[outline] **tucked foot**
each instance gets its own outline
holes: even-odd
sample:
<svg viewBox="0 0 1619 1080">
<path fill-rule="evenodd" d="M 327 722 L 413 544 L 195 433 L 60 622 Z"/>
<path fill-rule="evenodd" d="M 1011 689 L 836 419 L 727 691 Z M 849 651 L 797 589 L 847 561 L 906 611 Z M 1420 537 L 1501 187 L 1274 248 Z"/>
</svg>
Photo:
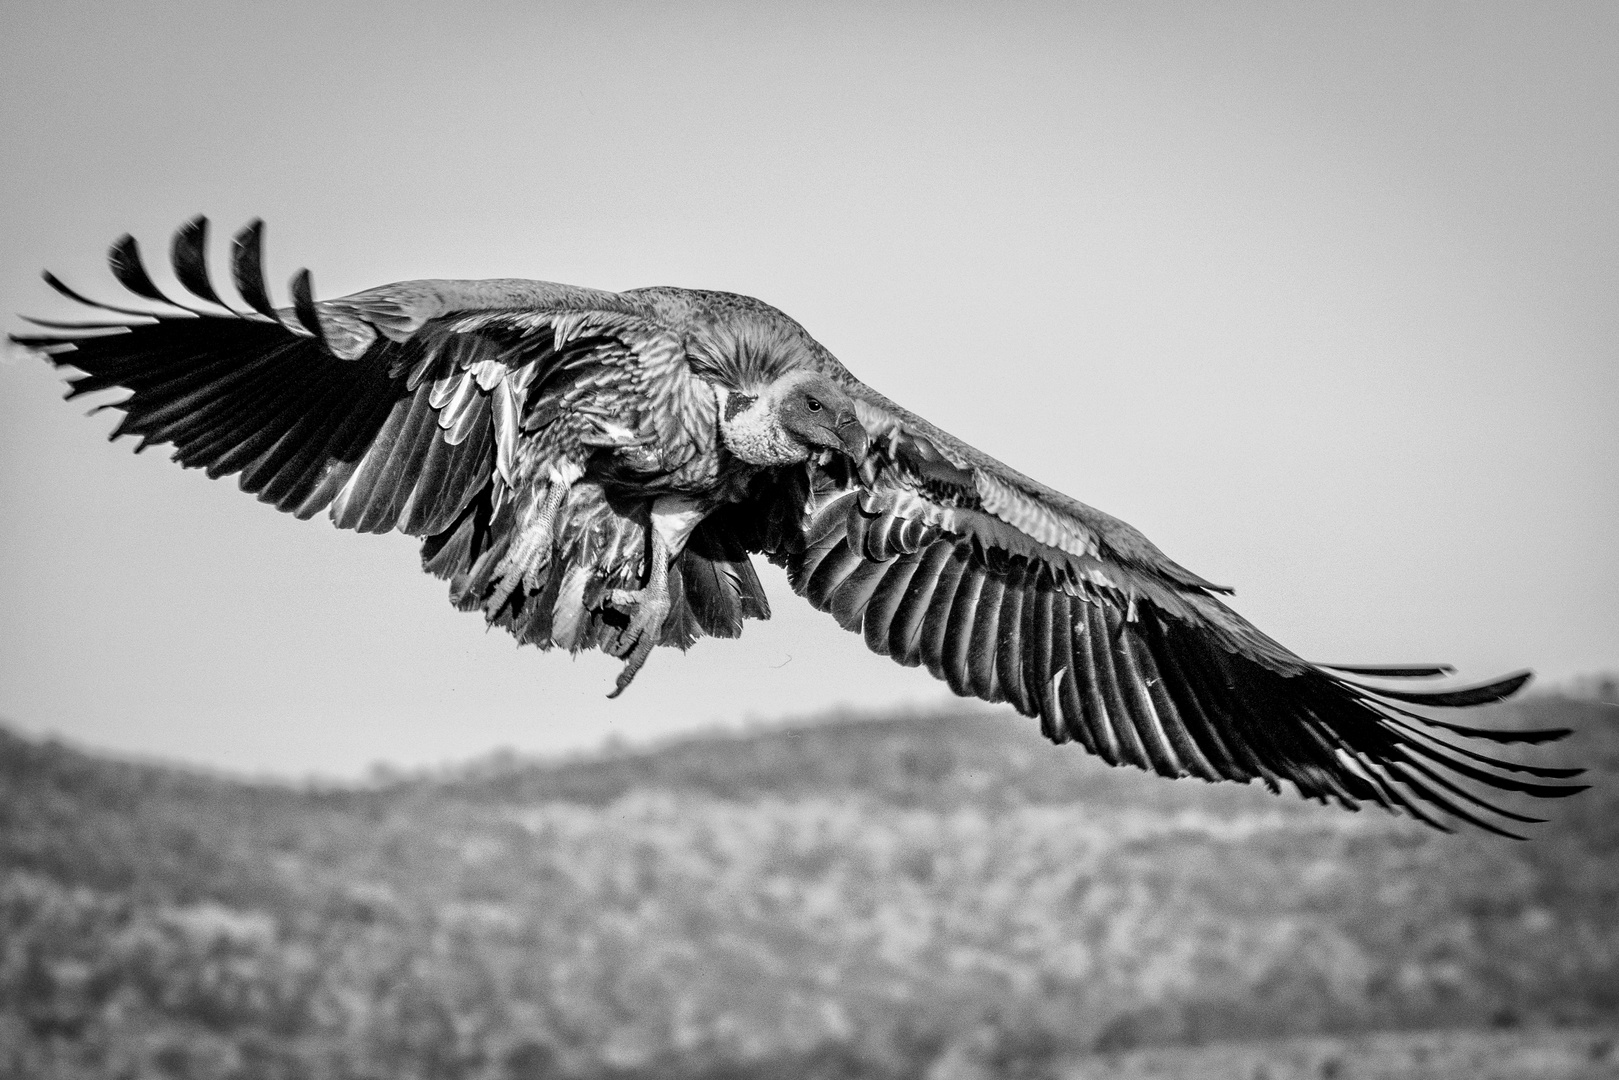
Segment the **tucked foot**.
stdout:
<svg viewBox="0 0 1619 1080">
<path fill-rule="evenodd" d="M 498 567 L 495 587 L 484 605 L 490 619 L 494 619 L 522 584 L 538 577 L 538 571 L 544 564 L 539 557 L 540 552 L 519 552 L 517 557 L 509 557 Z"/>
<path fill-rule="evenodd" d="M 639 590 L 613 590 L 607 597 L 608 606 L 629 616 L 628 624 L 609 645 L 608 652 L 626 661 L 617 679 L 615 688 L 607 697 L 616 698 L 627 688 L 646 661 L 652 649 L 661 639 L 661 631 L 670 611 L 671 602 L 666 584 L 661 590 L 651 587 Z"/>
<path fill-rule="evenodd" d="M 556 476 L 542 498 L 533 504 L 518 534 L 516 541 L 496 569 L 496 587 L 484 605 L 489 617 L 493 619 L 521 585 L 534 592 L 539 589 L 542 572 L 550 561 L 557 514 L 567 496 L 569 481 L 563 476 Z"/>
</svg>

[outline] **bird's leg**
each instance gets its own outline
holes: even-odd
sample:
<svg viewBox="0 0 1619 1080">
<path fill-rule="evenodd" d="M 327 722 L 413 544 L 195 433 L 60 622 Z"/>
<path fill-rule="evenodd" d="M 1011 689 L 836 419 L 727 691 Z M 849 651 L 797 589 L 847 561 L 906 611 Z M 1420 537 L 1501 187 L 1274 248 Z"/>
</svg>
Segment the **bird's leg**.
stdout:
<svg viewBox="0 0 1619 1080">
<path fill-rule="evenodd" d="M 607 598 L 611 607 L 629 613 L 629 625 L 620 632 L 611 651 L 626 661 L 608 698 L 615 698 L 628 687 L 661 637 L 663 625 L 670 612 L 669 568 L 672 562 L 683 550 L 688 536 L 706 514 L 693 501 L 677 496 L 662 496 L 655 501 L 651 509 L 650 549 L 646 585 L 640 590 L 613 590 Z"/>
<path fill-rule="evenodd" d="M 533 504 L 516 539 L 497 567 L 497 586 L 485 607 L 491 618 L 503 607 L 521 584 L 534 591 L 539 587 L 539 575 L 550 559 L 555 530 L 555 521 L 572 485 L 583 472 L 571 462 L 566 461 L 550 469 L 550 481 L 542 498 Z"/>
<path fill-rule="evenodd" d="M 615 590 L 609 599 L 616 608 L 631 608 L 629 625 L 618 635 L 616 653 L 626 661 L 608 698 L 615 698 L 628 687 L 649 656 L 659 637 L 662 626 L 671 608 L 668 583 L 670 555 L 667 544 L 659 531 L 653 530 L 651 546 L 651 565 L 646 585 L 642 590 Z"/>
</svg>

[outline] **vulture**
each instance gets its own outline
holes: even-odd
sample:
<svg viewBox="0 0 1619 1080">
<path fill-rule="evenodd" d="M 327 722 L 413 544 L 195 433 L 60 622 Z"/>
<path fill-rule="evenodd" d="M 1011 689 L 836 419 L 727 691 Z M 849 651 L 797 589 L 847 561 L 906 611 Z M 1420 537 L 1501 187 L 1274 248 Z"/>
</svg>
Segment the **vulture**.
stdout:
<svg viewBox="0 0 1619 1080">
<path fill-rule="evenodd" d="M 1462 725 L 1435 711 L 1498 702 L 1525 685 L 1529 672 L 1450 690 L 1410 682 L 1452 673 L 1445 665 L 1350 667 L 1309 663 L 1255 628 L 1220 599 L 1227 590 L 1180 566 L 1133 527 L 1019 473 L 865 386 L 791 317 L 750 296 L 664 286 L 614 292 L 532 280 L 409 280 L 317 302 L 307 269 L 291 278 L 289 307 L 275 306 L 263 276 L 262 221 L 235 235 L 230 262 L 238 302 L 224 299 L 207 273 L 208 221 L 197 216 L 172 239 L 172 275 L 188 295 L 177 301 L 155 284 L 129 235 L 110 248 L 112 274 L 141 304 L 126 307 L 92 300 L 45 273 L 54 290 L 101 313 L 88 322 L 29 320 L 47 331 L 12 338 L 73 373 L 67 397 L 120 389 L 118 435 L 173 447 L 173 457 L 302 519 L 324 511 L 339 528 L 421 537 L 424 570 L 448 581 L 451 602 L 541 649 L 600 649 L 624 661 L 611 697 L 625 691 L 655 645 L 690 646 L 699 636 L 732 637 L 771 611 L 750 557 L 760 555 L 785 568 L 793 590 L 900 665 L 924 667 L 957 694 L 1012 705 L 1055 743 L 1076 742 L 1101 759 L 1173 776 L 1293 786 L 1305 797 L 1354 809 L 1369 803 L 1451 832 L 1455 821 L 1516 837 L 1508 823 L 1536 822 L 1489 790 L 1547 798 L 1572 795 L 1579 770 L 1523 763 L 1481 750 L 1479 743 L 1543 743 L 1568 733 Z"/>
</svg>

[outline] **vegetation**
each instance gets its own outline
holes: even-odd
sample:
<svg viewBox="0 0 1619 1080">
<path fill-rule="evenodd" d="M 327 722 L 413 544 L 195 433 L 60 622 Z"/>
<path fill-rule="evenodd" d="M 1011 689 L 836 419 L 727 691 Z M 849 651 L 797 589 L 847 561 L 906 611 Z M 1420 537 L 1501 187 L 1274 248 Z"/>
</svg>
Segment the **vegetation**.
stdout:
<svg viewBox="0 0 1619 1080">
<path fill-rule="evenodd" d="M 342 788 L 293 788 L 114 761 L 0 732 L 0 1074 L 21 1077 L 596 1078 L 715 1077 L 1040 1078 L 1071 1067 L 1077 1057 L 1281 1037 L 1329 1038 L 1376 1031 L 1619 1026 L 1619 708 L 1546 696 L 1498 717 L 1579 731 L 1547 755 L 1591 767 L 1594 790 L 1550 808 L 1555 818 L 1524 845 L 1480 835 L 1444 836 L 1374 811 L 1355 815 L 1232 785 L 1167 782 L 1044 744 L 1030 726 L 984 710 L 851 719 L 547 764 L 498 756 L 461 769 Z"/>
</svg>

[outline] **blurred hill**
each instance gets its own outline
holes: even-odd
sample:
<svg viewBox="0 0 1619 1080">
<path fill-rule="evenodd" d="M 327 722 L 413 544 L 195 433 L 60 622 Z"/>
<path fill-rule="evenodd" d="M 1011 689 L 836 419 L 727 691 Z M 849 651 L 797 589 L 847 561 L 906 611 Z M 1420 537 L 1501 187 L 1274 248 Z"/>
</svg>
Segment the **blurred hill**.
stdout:
<svg viewBox="0 0 1619 1080">
<path fill-rule="evenodd" d="M 552 763 L 497 756 L 461 768 L 350 787 L 291 787 L 118 761 L 0 730 L 0 1075 L 30 1077 L 500 1078 L 863 1077 L 941 1080 L 1093 1074 L 1084 1063 L 1290 1036 L 1304 1048 L 1378 1032 L 1472 1029 L 1545 1040 L 1552 1028 L 1619 1029 L 1619 708 L 1597 702 L 1542 696 L 1496 712 L 1496 722 L 1575 727 L 1577 734 L 1536 759 L 1588 766 L 1594 790 L 1552 806 L 1530 843 L 1434 832 L 1371 810 L 1355 815 L 1244 787 L 1162 780 L 1050 746 L 1011 714 L 976 710 L 843 719 Z"/>
</svg>

